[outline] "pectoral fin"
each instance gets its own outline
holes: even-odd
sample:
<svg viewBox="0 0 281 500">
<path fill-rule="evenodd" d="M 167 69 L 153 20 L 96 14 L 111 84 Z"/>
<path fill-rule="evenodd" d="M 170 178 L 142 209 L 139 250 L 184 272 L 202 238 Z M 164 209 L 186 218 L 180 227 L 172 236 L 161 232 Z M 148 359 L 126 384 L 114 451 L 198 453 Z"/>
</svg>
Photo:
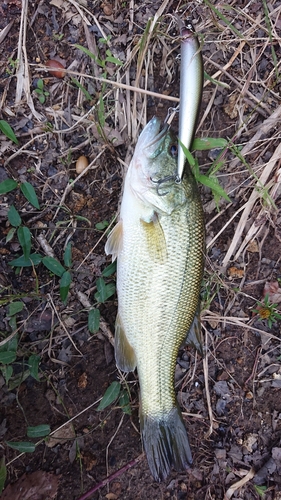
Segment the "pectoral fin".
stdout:
<svg viewBox="0 0 281 500">
<path fill-rule="evenodd" d="M 105 253 L 108 255 L 112 254 L 112 262 L 114 261 L 121 251 L 122 250 L 123 240 L 123 227 L 122 220 L 120 220 L 112 230 L 109 234 L 107 241 L 105 245 Z"/>
<path fill-rule="evenodd" d="M 128 372 L 133 371 L 136 367 L 136 360 L 135 353 L 132 347 L 128 341 L 124 330 L 121 318 L 119 314 L 117 316 L 115 326 L 115 356 L 117 367 L 124 372 Z"/>
<path fill-rule="evenodd" d="M 201 331 L 200 312 L 200 308 L 198 307 L 189 331 L 188 332 L 185 342 L 186 345 L 190 345 L 194 347 L 199 353 L 202 356 L 204 356 L 202 337 Z"/>
<path fill-rule="evenodd" d="M 167 257 L 167 249 L 165 235 L 162 227 L 159 221 L 157 214 L 154 214 L 152 220 L 148 222 L 141 219 L 141 223 L 144 230 L 145 237 L 149 253 L 152 259 L 157 262 L 164 262 Z"/>
</svg>

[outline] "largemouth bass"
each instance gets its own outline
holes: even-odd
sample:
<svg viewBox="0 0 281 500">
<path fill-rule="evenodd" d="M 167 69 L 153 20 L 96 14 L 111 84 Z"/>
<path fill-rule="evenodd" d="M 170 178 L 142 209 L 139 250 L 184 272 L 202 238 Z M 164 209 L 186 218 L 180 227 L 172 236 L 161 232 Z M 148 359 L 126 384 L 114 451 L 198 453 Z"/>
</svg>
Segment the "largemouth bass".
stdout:
<svg viewBox="0 0 281 500">
<path fill-rule="evenodd" d="M 139 137 L 125 180 L 119 222 L 110 234 L 106 244 L 105 252 L 117 258 L 117 277 L 118 311 L 115 334 L 115 355 L 118 368 L 126 372 L 132 371 L 137 367 L 140 386 L 140 422 L 143 445 L 152 475 L 158 481 L 165 479 L 173 466 L 177 470 L 184 470 L 193 462 L 185 427 L 176 400 L 174 385 L 174 376 L 178 349 L 185 341 L 197 311 L 204 260 L 204 226 L 202 208 L 195 180 L 187 167 L 181 183 L 176 183 L 177 173 L 177 139 L 166 129 L 160 131 L 160 121 L 154 117 L 146 126 Z"/>
</svg>

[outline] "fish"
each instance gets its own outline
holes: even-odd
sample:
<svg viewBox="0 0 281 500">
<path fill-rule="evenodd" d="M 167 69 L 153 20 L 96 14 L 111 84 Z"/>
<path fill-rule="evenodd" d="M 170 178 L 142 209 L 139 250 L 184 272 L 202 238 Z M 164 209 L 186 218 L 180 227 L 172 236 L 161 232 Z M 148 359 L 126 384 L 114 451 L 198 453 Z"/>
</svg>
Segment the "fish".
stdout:
<svg viewBox="0 0 281 500">
<path fill-rule="evenodd" d="M 117 367 L 124 372 L 134 371 L 137 367 L 140 389 L 140 404 L 139 419 L 143 446 L 153 478 L 159 482 L 167 478 L 171 469 L 185 470 L 192 465 L 192 455 L 183 419 L 176 400 L 174 381 L 176 362 L 179 348 L 185 341 L 190 342 L 189 331 L 196 321 L 204 263 L 204 252 L 205 244 L 203 211 L 196 182 L 189 168 L 184 171 L 182 182 L 177 182 L 177 162 L 178 140 L 166 125 L 161 131 L 161 121 L 154 116 L 145 127 L 139 137 L 125 179 L 118 223 L 110 233 L 105 246 L 105 253 L 117 259 L 117 285 L 118 307 L 115 329 L 115 356 Z"/>
<path fill-rule="evenodd" d="M 180 82 L 179 126 L 179 141 L 189 150 L 191 147 L 195 132 L 202 98 L 204 72 L 202 54 L 199 44 L 198 38 L 190 21 L 185 26 L 180 18 L 176 16 L 180 28 L 181 42 L 181 59 Z M 186 160 L 182 147 L 179 147 L 178 158 L 178 176 L 180 180 L 182 177 Z"/>
</svg>

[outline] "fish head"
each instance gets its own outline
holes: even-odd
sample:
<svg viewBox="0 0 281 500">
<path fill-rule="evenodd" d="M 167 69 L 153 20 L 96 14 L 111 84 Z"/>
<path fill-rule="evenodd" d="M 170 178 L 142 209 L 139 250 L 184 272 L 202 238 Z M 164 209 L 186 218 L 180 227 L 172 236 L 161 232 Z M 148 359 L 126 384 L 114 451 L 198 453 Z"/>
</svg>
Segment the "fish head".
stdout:
<svg viewBox="0 0 281 500">
<path fill-rule="evenodd" d="M 170 130 L 166 124 L 161 131 L 161 123 L 159 119 L 154 116 L 143 130 L 136 145 L 135 152 L 130 166 L 129 177 L 130 186 L 134 193 L 145 205 L 149 205 L 155 210 L 161 213 L 172 213 L 176 207 L 185 203 L 186 199 L 185 191 L 182 185 L 177 182 L 177 165 L 178 143 L 176 136 Z"/>
</svg>

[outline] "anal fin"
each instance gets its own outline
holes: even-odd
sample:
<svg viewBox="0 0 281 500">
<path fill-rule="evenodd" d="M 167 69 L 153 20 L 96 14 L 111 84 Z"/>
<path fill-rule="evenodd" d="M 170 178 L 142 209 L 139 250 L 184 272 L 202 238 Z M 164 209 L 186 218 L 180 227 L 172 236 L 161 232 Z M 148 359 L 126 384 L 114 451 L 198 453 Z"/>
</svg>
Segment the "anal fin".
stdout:
<svg viewBox="0 0 281 500">
<path fill-rule="evenodd" d="M 128 341 L 124 329 L 121 318 L 119 314 L 117 315 L 115 326 L 115 356 L 117 367 L 122 371 L 127 372 L 134 371 L 136 367 L 136 358 L 134 350 Z"/>
<path fill-rule="evenodd" d="M 201 330 L 200 313 L 200 308 L 198 305 L 193 321 L 185 339 L 184 344 L 189 345 L 193 347 L 198 351 L 201 356 L 204 356 L 203 345 Z"/>
</svg>

